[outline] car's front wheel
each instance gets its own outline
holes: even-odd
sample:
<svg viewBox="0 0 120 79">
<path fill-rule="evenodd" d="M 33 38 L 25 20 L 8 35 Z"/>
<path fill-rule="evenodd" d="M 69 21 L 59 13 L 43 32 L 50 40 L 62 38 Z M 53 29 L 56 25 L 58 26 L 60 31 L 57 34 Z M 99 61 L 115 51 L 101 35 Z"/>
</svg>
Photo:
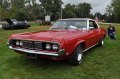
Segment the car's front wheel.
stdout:
<svg viewBox="0 0 120 79">
<path fill-rule="evenodd" d="M 82 62 L 83 52 L 83 48 L 81 44 L 75 49 L 75 50 L 68 60 L 68 62 L 72 65 L 76 66 L 80 64 Z"/>
</svg>

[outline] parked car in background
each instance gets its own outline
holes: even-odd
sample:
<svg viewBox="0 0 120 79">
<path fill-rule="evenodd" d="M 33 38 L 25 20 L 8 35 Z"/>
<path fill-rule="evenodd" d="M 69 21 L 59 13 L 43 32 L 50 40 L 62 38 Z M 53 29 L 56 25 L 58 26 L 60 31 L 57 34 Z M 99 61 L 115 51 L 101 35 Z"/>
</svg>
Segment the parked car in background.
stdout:
<svg viewBox="0 0 120 79">
<path fill-rule="evenodd" d="M 30 27 L 30 25 L 25 21 L 18 21 L 15 19 L 4 19 L 6 20 L 8 24 L 7 25 L 3 25 L 2 28 L 6 30 L 13 29 L 26 29 Z"/>
<path fill-rule="evenodd" d="M 82 61 L 83 53 L 89 49 L 97 45 L 102 46 L 103 46 L 104 42 L 104 37 L 105 39 L 106 34 L 105 30 L 98 25 L 93 19 L 85 18 L 73 18 L 69 19 L 64 19 L 58 20 L 58 21 L 54 23 L 52 27 L 50 27 L 50 30 L 46 31 L 34 32 L 28 33 L 14 34 L 9 37 L 8 42 L 9 48 L 12 49 L 17 52 L 26 55 L 27 57 L 34 58 L 40 58 L 38 57 L 46 58 L 50 58 L 54 60 L 63 60 L 67 59 L 70 64 L 75 65 L 79 65 Z"/>
</svg>

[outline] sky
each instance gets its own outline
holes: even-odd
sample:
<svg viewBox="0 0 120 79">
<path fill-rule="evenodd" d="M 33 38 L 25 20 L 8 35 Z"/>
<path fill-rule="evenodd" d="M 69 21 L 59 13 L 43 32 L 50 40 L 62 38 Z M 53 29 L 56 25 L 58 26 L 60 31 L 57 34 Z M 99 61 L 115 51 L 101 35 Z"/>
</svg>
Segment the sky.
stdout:
<svg viewBox="0 0 120 79">
<path fill-rule="evenodd" d="M 110 5 L 111 4 L 111 0 L 62 0 L 64 4 L 69 4 L 67 3 L 73 4 L 77 4 L 85 2 L 90 3 L 92 7 L 91 13 L 96 14 L 94 13 L 99 12 L 103 14 L 105 13 L 107 5 Z"/>
</svg>

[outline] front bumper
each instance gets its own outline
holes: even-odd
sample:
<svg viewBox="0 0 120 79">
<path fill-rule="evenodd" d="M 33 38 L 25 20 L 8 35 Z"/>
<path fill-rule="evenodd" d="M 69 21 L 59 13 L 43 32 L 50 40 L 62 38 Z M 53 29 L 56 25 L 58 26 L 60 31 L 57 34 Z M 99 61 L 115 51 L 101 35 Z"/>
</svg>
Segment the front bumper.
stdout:
<svg viewBox="0 0 120 79">
<path fill-rule="evenodd" d="M 39 51 L 26 49 L 18 48 L 14 48 L 11 46 L 9 46 L 10 49 L 22 52 L 34 54 L 44 55 L 51 56 L 61 56 L 65 54 L 65 50 L 63 49 L 62 49 L 57 52 L 53 52 L 43 51 Z"/>
</svg>

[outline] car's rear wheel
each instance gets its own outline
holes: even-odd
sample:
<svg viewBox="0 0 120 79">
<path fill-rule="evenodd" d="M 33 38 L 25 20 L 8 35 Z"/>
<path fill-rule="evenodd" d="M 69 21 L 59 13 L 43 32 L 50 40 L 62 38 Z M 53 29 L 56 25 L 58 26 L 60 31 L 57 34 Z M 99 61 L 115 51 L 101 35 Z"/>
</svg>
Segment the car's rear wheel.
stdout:
<svg viewBox="0 0 120 79">
<path fill-rule="evenodd" d="M 68 60 L 68 62 L 72 65 L 76 66 L 80 64 L 81 64 L 83 55 L 83 48 L 81 44 L 75 49 L 75 50 L 73 54 L 72 54 Z"/>
<path fill-rule="evenodd" d="M 29 25 L 28 25 L 24 28 L 27 29 L 31 26 Z"/>
<path fill-rule="evenodd" d="M 102 39 L 99 43 L 98 45 L 101 47 L 104 45 L 104 39 Z"/>
</svg>

